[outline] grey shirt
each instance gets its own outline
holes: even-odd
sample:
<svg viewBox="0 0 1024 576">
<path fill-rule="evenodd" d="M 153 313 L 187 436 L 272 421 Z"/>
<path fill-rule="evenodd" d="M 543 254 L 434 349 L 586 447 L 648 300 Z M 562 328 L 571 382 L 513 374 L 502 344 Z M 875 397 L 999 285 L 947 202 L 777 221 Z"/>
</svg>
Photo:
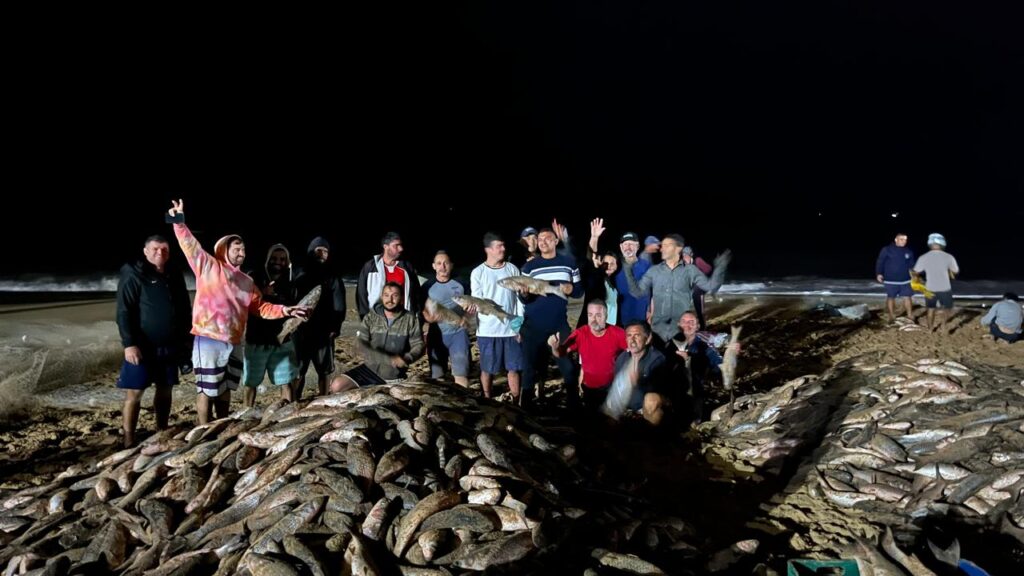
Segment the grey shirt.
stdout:
<svg viewBox="0 0 1024 576">
<path fill-rule="evenodd" d="M 664 261 L 650 268 L 644 276 L 637 282 L 632 273 L 632 264 L 625 263 L 626 277 L 632 296 L 639 298 L 650 295 L 653 299 L 654 305 L 651 321 L 652 329 L 663 341 L 668 342 L 678 330 L 678 321 L 683 313 L 693 309 L 692 291 L 695 286 L 708 293 L 714 293 L 720 288 L 724 277 L 725 266 L 715 266 L 710 281 L 694 264 L 686 265 L 681 264 L 672 269 Z"/>
<path fill-rule="evenodd" d="M 1018 334 L 1022 332 L 1022 323 L 1024 323 L 1024 311 L 1019 303 L 1011 300 L 1002 300 L 994 305 L 990 310 L 981 320 L 981 324 L 987 326 L 994 322 L 998 326 Z"/>
<path fill-rule="evenodd" d="M 914 268 L 915 272 L 924 272 L 926 276 L 926 288 L 933 292 L 946 292 L 951 291 L 950 272 L 956 274 L 960 272 L 955 258 L 947 252 L 940 250 L 931 250 L 919 257 Z"/>
</svg>

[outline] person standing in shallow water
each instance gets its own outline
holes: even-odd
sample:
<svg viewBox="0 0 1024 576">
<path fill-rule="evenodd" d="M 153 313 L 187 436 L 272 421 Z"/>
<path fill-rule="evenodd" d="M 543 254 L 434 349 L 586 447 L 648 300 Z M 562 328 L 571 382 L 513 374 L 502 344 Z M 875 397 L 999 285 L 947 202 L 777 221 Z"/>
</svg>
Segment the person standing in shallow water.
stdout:
<svg viewBox="0 0 1024 576">
<path fill-rule="evenodd" d="M 903 233 L 897 233 L 892 244 L 885 247 L 881 251 L 876 261 L 876 280 L 884 285 L 886 292 L 886 302 L 889 321 L 894 323 L 896 316 L 895 310 L 897 298 L 901 298 L 907 318 L 912 320 L 912 300 L 911 275 L 914 259 L 914 254 L 907 246 L 908 236 Z"/>
<path fill-rule="evenodd" d="M 928 237 L 929 252 L 919 257 L 913 269 L 914 273 L 925 273 L 926 288 L 933 293 L 933 297 L 926 298 L 927 322 L 929 332 L 935 329 L 936 306 L 941 306 L 943 310 L 941 322 L 944 327 L 953 314 L 954 302 L 951 281 L 959 272 L 958 264 L 953 256 L 945 251 L 946 240 L 942 234 L 934 233 Z"/>
<path fill-rule="evenodd" d="M 239 235 L 227 235 L 217 241 L 212 255 L 204 251 L 184 221 L 173 223 L 176 237 L 189 265 L 196 276 L 196 292 L 193 309 L 192 333 L 195 337 L 193 347 L 192 360 L 196 375 L 198 424 L 205 424 L 209 421 L 212 403 L 218 418 L 226 417 L 230 410 L 231 391 L 237 388 L 242 375 L 243 361 L 243 338 L 250 310 L 264 318 L 274 319 L 286 316 L 305 318 L 308 312 L 306 307 L 272 304 L 264 301 L 252 278 L 240 270 L 246 255 L 244 243 Z M 168 212 L 172 218 L 184 215 L 183 200 L 176 200 Z"/>
<path fill-rule="evenodd" d="M 191 322 L 191 305 L 182 272 L 169 264 L 170 251 L 168 242 L 163 236 L 153 235 L 144 242 L 143 257 L 122 267 L 118 286 L 116 319 L 124 351 L 124 360 L 116 386 L 126 392 L 122 413 L 123 440 L 125 448 L 134 446 L 141 399 L 145 390 L 151 383 L 155 384 L 154 407 L 157 430 L 167 429 L 172 397 L 172 386 L 177 384 L 179 367 L 184 374 L 192 370 L 189 355 L 192 347 Z"/>
</svg>

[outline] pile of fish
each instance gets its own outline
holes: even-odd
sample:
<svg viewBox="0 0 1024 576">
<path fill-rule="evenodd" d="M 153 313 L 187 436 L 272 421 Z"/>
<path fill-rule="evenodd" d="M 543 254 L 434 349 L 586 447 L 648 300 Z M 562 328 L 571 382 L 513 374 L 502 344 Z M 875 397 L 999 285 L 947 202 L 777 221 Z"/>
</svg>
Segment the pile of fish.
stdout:
<svg viewBox="0 0 1024 576">
<path fill-rule="evenodd" d="M 459 387 L 410 382 L 357 389 L 303 403 L 276 403 L 264 409 L 249 409 L 192 430 L 172 429 L 154 435 L 134 448 L 118 452 L 98 462 L 75 464 L 45 484 L 0 496 L 0 567 L 7 574 L 251 574 L 255 575 L 396 573 L 422 575 L 485 570 L 512 573 L 542 573 L 554 565 L 591 569 L 607 567 L 639 574 L 663 574 L 656 565 L 624 551 L 632 549 L 670 561 L 693 557 L 696 550 L 683 539 L 691 531 L 680 519 L 663 516 L 621 492 L 596 484 L 594 472 L 580 463 L 570 430 L 545 428 L 517 408 L 477 398 Z"/>
<path fill-rule="evenodd" d="M 950 519 L 964 524 L 998 530 L 1024 544 L 1024 388 L 1014 381 L 975 377 L 967 366 L 949 360 L 923 359 L 911 364 L 889 364 L 859 360 L 840 365 L 820 377 L 803 376 L 767 393 L 746 396 L 718 409 L 703 430 L 711 435 L 709 450 L 744 470 L 779 469 L 787 459 L 794 464 L 797 449 L 804 460 L 784 492 L 764 507 L 776 528 L 804 530 L 805 540 L 798 536 L 790 543 L 795 550 L 838 550 L 851 541 L 881 538 L 884 526 L 892 526 L 909 543 L 928 517 Z"/>
<path fill-rule="evenodd" d="M 826 393 L 831 376 L 805 375 L 789 381 L 767 392 L 744 395 L 714 410 L 709 421 L 701 426 L 702 431 L 710 435 L 705 450 L 747 472 L 756 469 L 777 473 L 793 453 L 815 439 L 828 421 L 832 405 L 836 404 L 835 395 Z"/>
<path fill-rule="evenodd" d="M 950 360 L 922 359 L 913 364 L 860 366 L 877 384 L 857 388 L 850 396 L 854 403 L 845 410 L 835 429 L 827 436 L 815 458 L 814 487 L 811 491 L 840 507 L 877 507 L 886 512 L 904 515 L 908 523 L 921 517 L 953 515 L 973 524 L 998 526 L 1020 537 L 1024 523 L 1024 399 L 1013 383 L 975 382 L 968 367 Z"/>
</svg>

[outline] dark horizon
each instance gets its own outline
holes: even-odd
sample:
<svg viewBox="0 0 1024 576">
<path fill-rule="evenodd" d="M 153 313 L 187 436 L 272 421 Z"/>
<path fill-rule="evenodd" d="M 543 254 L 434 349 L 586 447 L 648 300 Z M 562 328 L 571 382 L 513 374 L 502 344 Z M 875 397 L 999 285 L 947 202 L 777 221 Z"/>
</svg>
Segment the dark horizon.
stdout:
<svg viewBox="0 0 1024 576">
<path fill-rule="evenodd" d="M 351 274 L 378 249 L 384 231 L 400 230 L 415 265 L 423 274 L 435 249 L 453 250 L 457 261 L 481 261 L 480 235 L 495 228 L 512 244 L 522 228 L 564 219 L 582 249 L 591 217 L 605 216 L 612 236 L 630 228 L 643 235 L 681 232 L 705 258 L 732 247 L 736 277 L 819 276 L 871 278 L 875 254 L 901 230 L 919 254 L 928 233 L 943 232 L 967 279 L 1024 278 L 1012 249 L 1024 211 L 1024 53 L 1016 19 L 997 6 L 963 6 L 821 3 L 779 6 L 651 1 L 635 3 L 534 5 L 468 2 L 394 10 L 373 4 L 349 7 L 341 31 L 299 31 L 267 37 L 200 29 L 185 42 L 154 31 L 151 38 L 56 29 L 41 31 L 37 49 L 12 70 L 8 198 L 19 197 L 3 231 L 6 246 L 42 248 L 11 250 L 0 274 L 106 272 L 136 254 L 145 235 L 170 232 L 160 217 L 172 197 L 184 197 L 190 222 L 208 248 L 222 233 L 239 232 L 248 240 L 250 265 L 268 245 L 281 240 L 300 253 L 315 234 L 328 235 L 345 272 Z M 355 211 L 353 197 L 377 207 Z"/>
</svg>

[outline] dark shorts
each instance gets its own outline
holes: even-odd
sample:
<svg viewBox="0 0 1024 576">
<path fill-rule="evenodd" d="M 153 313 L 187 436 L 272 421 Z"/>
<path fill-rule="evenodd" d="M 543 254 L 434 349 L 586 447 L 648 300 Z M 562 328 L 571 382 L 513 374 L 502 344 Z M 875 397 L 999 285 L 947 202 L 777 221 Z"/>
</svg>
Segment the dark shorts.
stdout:
<svg viewBox="0 0 1024 576">
<path fill-rule="evenodd" d="M 934 292 L 934 298 L 926 298 L 926 308 L 935 308 L 940 304 L 942 308 L 949 309 L 953 309 L 953 296 L 952 291 L 946 291 L 942 292 Z"/>
<path fill-rule="evenodd" d="M 117 382 L 117 388 L 131 390 L 145 390 L 151 383 L 160 386 L 169 386 L 178 384 L 179 380 L 178 373 L 178 362 L 173 358 L 162 356 L 158 353 L 149 353 L 143 352 L 143 361 L 136 366 L 126 361 L 123 362 Z"/>
<path fill-rule="evenodd" d="M 468 333 L 464 330 L 460 330 L 454 333 L 448 334 L 431 332 L 430 352 L 431 378 L 441 378 L 444 374 L 447 363 L 450 357 L 453 376 L 465 377 L 469 374 L 470 344 Z"/>
<path fill-rule="evenodd" d="M 384 384 L 387 382 L 365 364 L 361 364 L 343 373 L 353 380 L 360 387 L 364 387 Z"/>
<path fill-rule="evenodd" d="M 586 386 L 582 386 L 582 401 L 584 406 L 589 410 L 599 410 L 604 404 L 607 398 L 610 386 L 606 386 L 602 388 L 591 388 Z"/>
<path fill-rule="evenodd" d="M 899 297 L 911 297 L 913 294 L 913 290 L 909 282 L 902 284 L 893 284 L 887 283 L 885 284 L 886 296 L 892 299 Z"/>
<path fill-rule="evenodd" d="M 310 366 L 312 364 L 318 375 L 326 377 L 330 375 L 335 371 L 334 350 L 334 340 L 323 336 L 316 337 L 304 336 L 295 339 L 296 353 L 299 366 L 299 376 L 304 377 Z"/>
<path fill-rule="evenodd" d="M 1022 338 L 1022 334 L 1019 333 L 1015 334 L 1009 334 L 999 329 L 994 321 L 990 325 L 990 332 L 994 338 L 1004 340 L 1012 344 L 1016 342 Z"/>
<path fill-rule="evenodd" d="M 514 336 L 508 337 L 486 337 L 478 336 L 477 341 L 480 352 L 481 371 L 492 375 L 500 373 L 503 369 L 509 371 L 521 371 L 523 355 L 521 345 Z"/>
</svg>

